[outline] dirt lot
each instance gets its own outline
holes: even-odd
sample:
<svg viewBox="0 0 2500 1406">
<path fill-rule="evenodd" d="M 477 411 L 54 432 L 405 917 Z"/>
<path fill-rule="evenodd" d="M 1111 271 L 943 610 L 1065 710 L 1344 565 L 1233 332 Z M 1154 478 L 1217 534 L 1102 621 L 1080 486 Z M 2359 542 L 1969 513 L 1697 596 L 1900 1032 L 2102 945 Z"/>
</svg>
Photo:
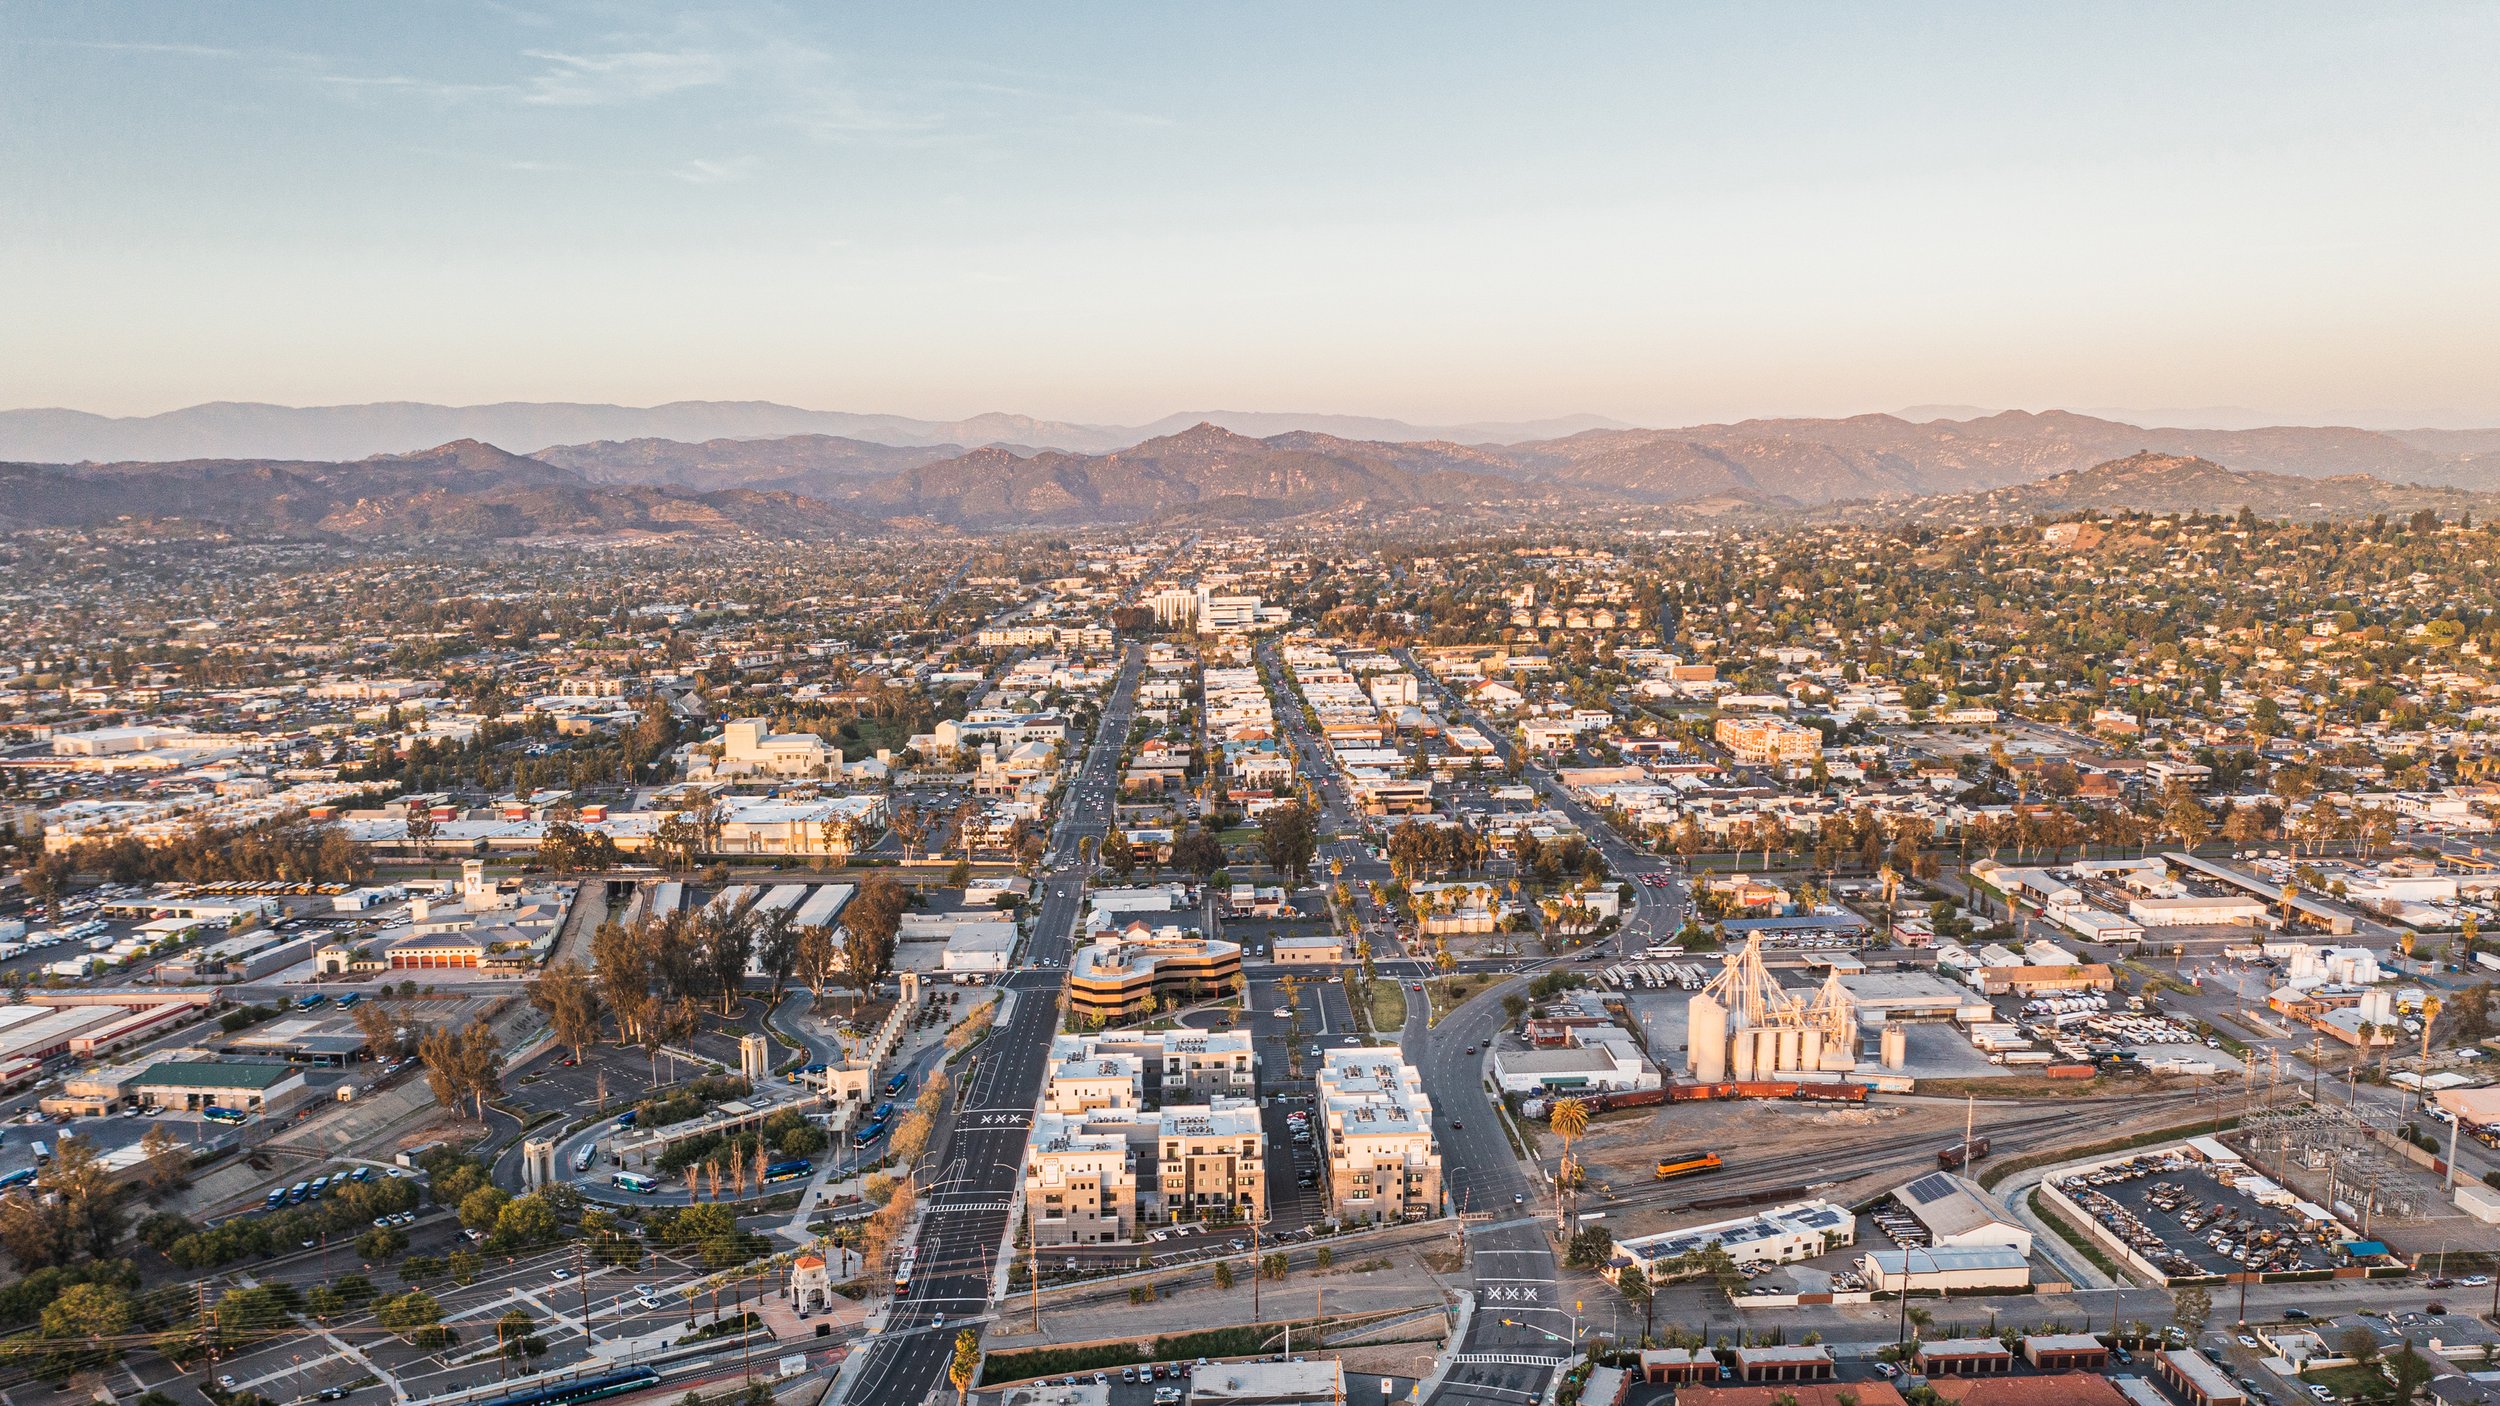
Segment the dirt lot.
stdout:
<svg viewBox="0 0 2500 1406">
<path fill-rule="evenodd" d="M 1104 1339 L 1140 1331 L 1141 1323 L 1158 1332 L 1232 1325 L 1252 1321 L 1253 1303 L 1246 1276 L 1230 1290 L 1215 1287 L 1210 1266 L 1198 1265 L 1153 1276 L 1154 1296 L 1144 1308 L 1128 1299 L 1123 1285 L 1145 1280 L 1125 1280 L 1093 1292 L 1045 1295 L 1043 1334 L 1033 1334 L 1021 1299 L 1004 1306 L 986 1341 L 993 1350 Z M 1431 1252 L 1445 1241 L 1434 1240 L 1375 1251 L 1358 1242 L 1330 1248 L 1342 1258 L 1328 1270 L 1315 1270 L 1297 1247 L 1296 1267 L 1282 1283 L 1265 1283 L 1261 1316 L 1271 1321 L 1287 1315 L 1384 1313 L 1400 1309 L 1437 1309 L 1449 1303 L 1449 1285 L 1430 1263 Z M 1421 1323 L 1408 1331 L 1383 1333 L 1390 1337 L 1430 1337 L 1439 1330 Z M 1396 1352 L 1385 1348 L 1374 1354 L 1387 1365 Z M 1398 1371 L 1394 1364 L 1372 1369 Z"/>
</svg>

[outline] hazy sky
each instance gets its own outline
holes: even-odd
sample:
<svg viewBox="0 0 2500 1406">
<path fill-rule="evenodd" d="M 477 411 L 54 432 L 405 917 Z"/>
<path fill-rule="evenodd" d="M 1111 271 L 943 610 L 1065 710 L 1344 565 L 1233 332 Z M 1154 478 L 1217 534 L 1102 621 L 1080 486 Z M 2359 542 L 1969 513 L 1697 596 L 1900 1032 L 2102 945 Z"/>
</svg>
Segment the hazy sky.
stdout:
<svg viewBox="0 0 2500 1406">
<path fill-rule="evenodd" d="M 143 413 L 214 398 L 276 401 L 767 398 L 816 407 L 953 417 L 992 409 L 1107 422 L 1203 408 L 1357 412 L 1439 421 L 1593 411 L 1644 423 L 1908 406 L 2247 407 L 2294 420 L 2500 422 L 2500 6 L 2126 4 L 850 5 L 0 3 L 0 403 Z"/>
</svg>

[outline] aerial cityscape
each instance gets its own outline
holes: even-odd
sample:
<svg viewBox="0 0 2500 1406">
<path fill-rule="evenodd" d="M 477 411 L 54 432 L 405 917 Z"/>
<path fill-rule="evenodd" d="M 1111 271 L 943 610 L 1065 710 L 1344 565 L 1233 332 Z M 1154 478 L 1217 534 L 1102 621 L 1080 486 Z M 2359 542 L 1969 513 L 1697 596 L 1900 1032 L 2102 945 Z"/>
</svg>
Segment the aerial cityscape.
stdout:
<svg viewBox="0 0 2500 1406">
<path fill-rule="evenodd" d="M 0 7 L 0 628 L 0 1406 L 1348 1406 L 2191 1406 L 2500 1401 L 2500 266 L 2487 231 L 2500 199 L 2500 17 L 2485 8 L 1498 7 L 806 14 L 763 4 L 185 8 Z"/>
</svg>

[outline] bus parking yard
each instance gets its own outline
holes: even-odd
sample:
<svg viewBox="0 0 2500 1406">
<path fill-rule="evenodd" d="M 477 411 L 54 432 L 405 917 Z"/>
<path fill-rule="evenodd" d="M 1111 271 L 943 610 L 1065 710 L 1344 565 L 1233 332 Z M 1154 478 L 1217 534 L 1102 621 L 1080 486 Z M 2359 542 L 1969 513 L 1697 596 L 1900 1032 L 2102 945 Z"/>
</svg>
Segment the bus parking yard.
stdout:
<svg viewBox="0 0 2500 1406">
<path fill-rule="evenodd" d="M 334 1390 L 378 1400 L 421 1400 L 474 1388 L 499 1378 L 568 1368 L 627 1367 L 654 1356 L 713 1318 L 710 1281 L 700 1264 L 672 1256 L 654 1256 L 636 1269 L 591 1263 L 576 1246 L 493 1259 L 466 1285 L 435 1278 L 421 1286 L 436 1302 L 453 1341 L 423 1348 L 380 1326 L 371 1307 L 336 1317 L 311 1336 L 296 1335 L 223 1357 L 196 1374 L 230 1392 L 254 1392 L 277 1402 L 312 1400 Z M 305 1292 L 340 1278 L 340 1259 L 303 1258 L 253 1274 L 252 1280 Z M 509 1361 L 499 1353 L 498 1322 L 517 1310 L 531 1320 L 527 1334 L 545 1348 Z M 729 1320 L 774 1286 L 768 1277 L 745 1279 L 721 1294 L 719 1315 Z M 370 1270 L 374 1287 L 386 1296 L 406 1289 Z M 727 1340 L 733 1362 L 739 1349 L 735 1338 Z"/>
</svg>

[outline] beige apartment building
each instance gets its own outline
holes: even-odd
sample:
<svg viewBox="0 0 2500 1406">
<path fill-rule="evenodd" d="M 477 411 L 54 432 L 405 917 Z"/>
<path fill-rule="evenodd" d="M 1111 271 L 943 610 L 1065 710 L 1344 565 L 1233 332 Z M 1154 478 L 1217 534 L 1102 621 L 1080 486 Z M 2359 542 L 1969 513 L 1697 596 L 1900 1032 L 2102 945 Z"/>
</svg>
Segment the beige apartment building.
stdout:
<svg viewBox="0 0 2500 1406">
<path fill-rule="evenodd" d="M 1144 1107 L 1143 1063 L 1136 1054 L 1098 1052 L 1088 1049 L 1063 1053 L 1061 1046 L 1086 1043 L 1080 1038 L 1063 1036 L 1054 1042 L 1053 1063 L 1043 1091 L 1044 1112 L 1071 1116 L 1104 1110 L 1138 1112 Z"/>
<path fill-rule="evenodd" d="M 1386 1046 L 1329 1050 L 1317 1074 L 1317 1101 L 1321 1111 L 1319 1145 L 1327 1164 L 1328 1213 L 1343 1224 L 1367 1224 L 1438 1215 L 1443 1207 L 1443 1163 L 1432 1128 L 1432 1106 L 1417 1071 Z"/>
<path fill-rule="evenodd" d="M 1119 1126 L 1101 1127 L 1086 1117 L 1045 1113 L 1038 1116 L 1028 1147 L 1024 1196 L 1034 1245 L 1043 1246 L 1124 1242 L 1136 1237 L 1138 1190 L 1127 1131 Z"/>
<path fill-rule="evenodd" d="M 1203 1220 L 1262 1222 L 1267 1218 L 1267 1194 L 1264 1170 L 1264 1138 L 1254 1101 L 1226 1098 L 1208 1104 L 1165 1107 L 1158 1118 L 1157 1141 L 1158 1172 L 1156 1194 L 1162 1219 L 1172 1222 Z"/>
<path fill-rule="evenodd" d="M 1255 1222 L 1268 1216 L 1264 1134 L 1259 1120 L 1248 1033 L 1171 1031 L 1065 1035 L 1054 1040 L 1041 1113 L 1028 1149 L 1024 1194 L 1038 1244 L 1097 1244 L 1135 1239 L 1139 1226 L 1178 1221 Z M 1205 1089 L 1202 1098 L 1153 1105 Z"/>
<path fill-rule="evenodd" d="M 1824 743 L 1821 731 L 1776 718 L 1756 716 L 1720 716 L 1714 724 L 1714 738 L 1738 763 L 1756 765 L 1807 764 L 1820 757 Z"/>
<path fill-rule="evenodd" d="M 1050 1084 L 1054 1089 L 1063 1078 L 1075 1081 L 1108 1079 L 1106 1069 L 1087 1070 L 1087 1064 L 1134 1063 L 1140 1078 L 1133 1101 L 1093 1103 L 1087 1106 L 1136 1107 L 1154 1103 L 1252 1097 L 1256 1089 L 1251 1033 L 1246 1030 L 1212 1032 L 1178 1029 L 1165 1031 L 1116 1031 L 1058 1036 L 1052 1046 Z M 1095 1096 L 1109 1097 L 1107 1089 Z"/>
</svg>

